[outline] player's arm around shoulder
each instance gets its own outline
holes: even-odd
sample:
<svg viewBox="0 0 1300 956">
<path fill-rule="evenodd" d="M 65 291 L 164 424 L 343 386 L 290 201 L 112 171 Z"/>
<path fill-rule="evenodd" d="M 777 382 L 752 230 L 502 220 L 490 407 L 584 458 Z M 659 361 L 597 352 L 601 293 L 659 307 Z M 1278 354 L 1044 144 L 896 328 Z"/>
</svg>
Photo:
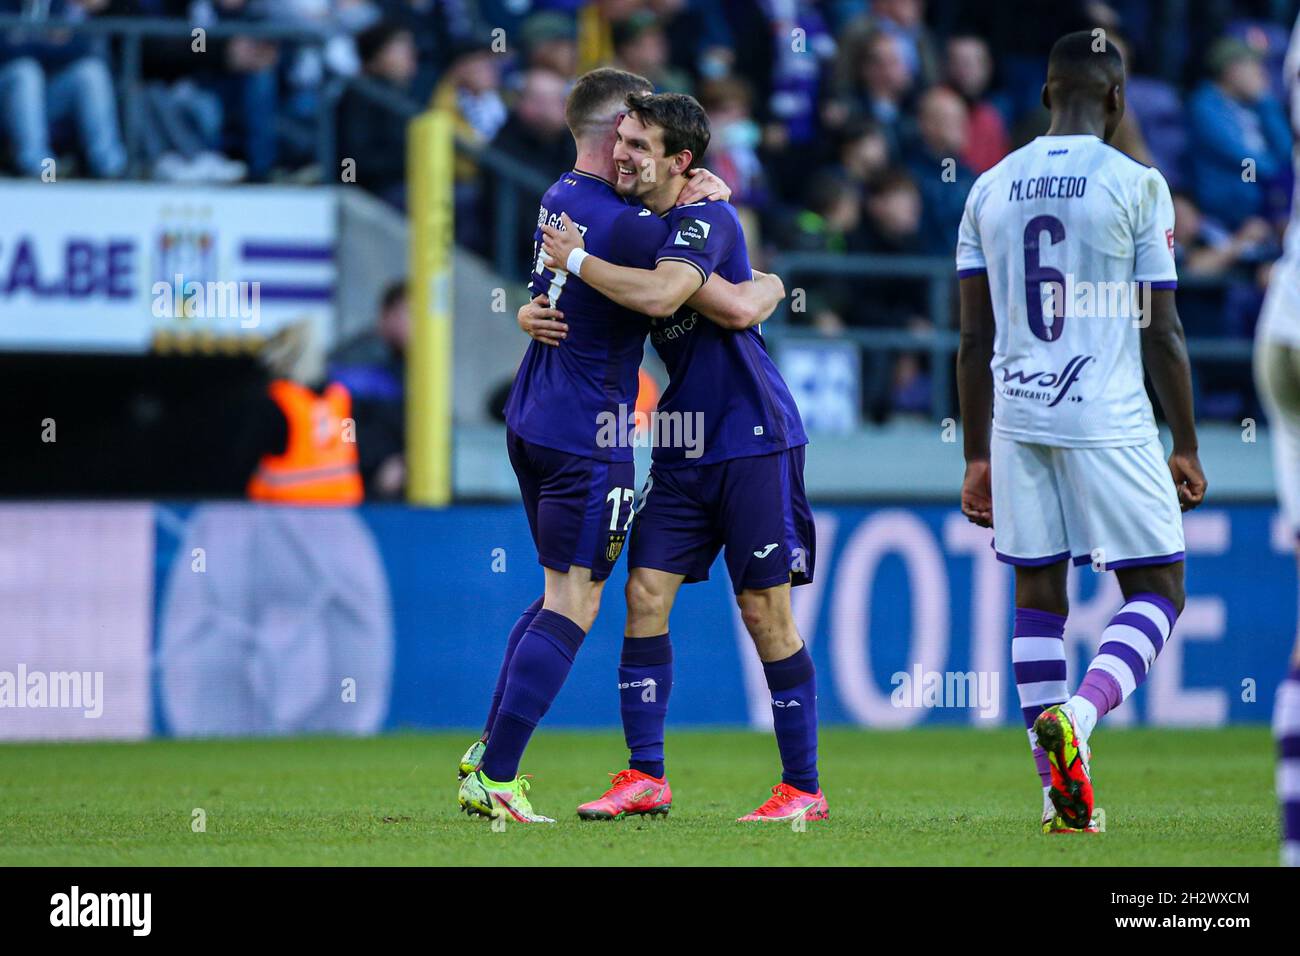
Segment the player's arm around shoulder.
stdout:
<svg viewBox="0 0 1300 956">
<path fill-rule="evenodd" d="M 734 331 L 742 331 L 766 321 L 786 294 L 783 282 L 776 274 L 753 270 L 753 279 L 740 283 L 733 283 L 716 274 L 710 275 L 704 285 L 686 301 L 687 305 L 721 327 Z"/>
<path fill-rule="evenodd" d="M 563 312 L 550 306 L 548 296 L 543 293 L 538 295 L 519 309 L 517 313 L 517 322 L 520 328 L 532 338 L 546 345 L 557 346 L 567 337 L 568 326 L 563 320 L 564 316 Z"/>
<path fill-rule="evenodd" d="M 676 207 L 669 219 L 668 238 L 655 255 L 656 269 L 689 269 L 696 273 L 699 283 L 687 293 L 690 297 L 677 305 L 687 304 L 720 326 L 734 330 L 748 328 L 769 316 L 784 293 L 784 287 L 774 278 L 755 277 L 751 269 L 751 279 L 737 284 L 720 278 L 716 273 L 745 242 L 737 211 L 725 200 L 697 202 Z"/>
<path fill-rule="evenodd" d="M 778 276 L 751 269 L 751 279 L 736 284 L 717 274 L 717 270 L 745 239 L 737 211 L 725 199 L 686 204 L 674 218 L 668 241 L 656 256 L 658 266 L 679 262 L 693 266 L 704 277 L 704 284 L 685 302 L 688 306 L 722 328 L 737 331 L 748 329 L 766 320 L 785 296 L 784 284 Z"/>
<path fill-rule="evenodd" d="M 706 168 L 696 167 L 687 172 L 687 182 L 677 200 L 676 205 L 691 205 L 697 202 L 718 200 L 729 201 L 733 192 L 726 182 Z"/>
<path fill-rule="evenodd" d="M 673 261 L 657 263 L 655 269 L 641 269 L 616 265 L 586 252 L 583 238 L 566 215 L 562 213 L 560 229 L 543 224 L 543 244 L 547 268 L 562 269 L 580 277 L 585 283 L 608 298 L 625 307 L 647 315 L 662 317 L 671 316 L 704 281 L 698 270 L 690 264 Z"/>
</svg>

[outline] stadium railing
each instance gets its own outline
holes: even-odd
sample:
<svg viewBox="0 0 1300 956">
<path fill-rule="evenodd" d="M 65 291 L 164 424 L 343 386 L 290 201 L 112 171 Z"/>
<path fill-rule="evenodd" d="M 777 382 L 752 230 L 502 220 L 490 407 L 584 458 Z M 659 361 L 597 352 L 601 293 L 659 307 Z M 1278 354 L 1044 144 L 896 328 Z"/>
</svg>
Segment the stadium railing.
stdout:
<svg viewBox="0 0 1300 956">
<path fill-rule="evenodd" d="M 139 117 L 142 107 L 142 47 L 145 40 L 153 38 L 192 39 L 197 25 L 185 20 L 132 17 L 100 17 L 73 22 L 34 19 L 14 14 L 0 14 L 0 32 L 69 33 L 117 43 L 116 55 L 109 60 L 115 76 L 123 122 L 123 135 L 133 176 L 142 175 Z M 541 196 L 550 184 L 545 175 L 518 162 L 493 148 L 457 139 L 456 150 L 471 157 L 494 176 L 493 189 L 499 201 L 494 204 L 492 258 L 499 274 L 508 275 L 514 270 L 512 263 L 517 216 L 523 195 L 530 200 Z M 346 89 L 360 94 L 377 107 L 408 121 L 425 109 L 420 102 L 362 76 L 332 79 L 321 87 L 315 112 L 314 151 L 322 182 L 338 165 L 336 114 L 337 102 Z M 252 21 L 211 23 L 202 27 L 207 39 L 243 37 L 321 47 L 330 39 L 325 33 L 291 25 Z"/>
<path fill-rule="evenodd" d="M 954 263 L 947 257 L 917 256 L 883 256 L 866 254 L 782 253 L 773 258 L 770 270 L 782 277 L 788 292 L 816 282 L 818 278 L 884 279 L 925 284 L 927 313 L 931 328 L 922 331 L 905 328 L 846 328 L 838 335 L 870 351 L 929 353 L 932 369 L 952 369 L 959 341 L 956 311 L 956 279 Z M 1195 364 L 1217 362 L 1241 366 L 1248 381 L 1253 342 L 1240 338 L 1193 336 L 1187 342 L 1189 356 Z M 793 324 L 790 298 L 789 293 L 763 329 L 773 342 L 824 339 L 816 330 Z M 930 376 L 930 411 L 937 419 L 955 412 L 950 374 L 934 374 Z M 1178 288 L 1185 291 L 1215 291 L 1227 288 L 1230 280 L 1228 276 L 1210 277 L 1181 277 Z"/>
<path fill-rule="evenodd" d="M 853 341 L 868 350 L 929 352 L 933 369 L 942 368 L 956 351 L 958 340 L 951 303 L 954 286 L 953 266 L 945 258 L 922 256 L 878 256 L 866 254 L 842 255 L 819 253 L 783 253 L 773 258 L 772 271 L 781 277 L 787 288 L 787 297 L 763 329 L 775 343 L 803 338 L 813 340 L 824 338 L 813 330 L 792 324 L 790 291 L 806 286 L 808 278 L 826 277 L 865 279 L 890 279 L 925 284 L 927 312 L 932 329 L 922 332 L 901 328 L 847 328 L 840 333 L 841 338 Z M 946 415 L 951 402 L 951 383 L 948 375 L 931 375 L 931 412 Z"/>
<path fill-rule="evenodd" d="M 141 114 L 142 48 L 144 40 L 155 38 L 193 39 L 198 26 L 186 20 L 140 17 L 97 17 L 79 21 L 45 20 L 12 14 L 0 14 L 0 31 L 72 34 L 92 39 L 115 40 L 119 45 L 119 55 L 112 60 L 123 120 L 123 134 L 133 173 L 139 174 L 140 137 L 138 119 Z M 290 25 L 253 21 L 212 23 L 201 27 L 207 40 L 242 37 L 322 47 L 330 38 L 321 32 Z M 342 84 L 325 84 L 316 108 L 315 154 L 323 172 L 334 165 L 335 141 L 335 107 Z"/>
<path fill-rule="evenodd" d="M 955 310 L 955 276 L 951 260 L 946 257 L 849 255 L 818 253 L 779 253 L 771 265 L 791 290 L 823 277 L 874 279 L 920 282 L 926 286 L 926 309 L 931 327 L 923 331 L 903 328 L 847 328 L 841 335 L 872 351 L 929 353 L 933 369 L 950 367 L 958 345 Z M 153 37 L 192 38 L 195 25 L 185 20 L 127 17 L 99 17 L 77 22 L 34 20 L 20 15 L 0 14 L 0 31 L 68 32 L 118 41 L 120 55 L 114 64 L 124 120 L 124 136 L 134 172 L 139 173 L 139 116 L 143 41 Z M 498 275 L 508 280 L 517 270 L 514 260 L 520 202 L 536 202 L 549 186 L 548 176 L 489 146 L 474 144 L 457 137 L 456 152 L 471 157 L 493 177 L 493 220 L 491 224 L 491 261 Z M 360 76 L 328 82 L 321 90 L 316 109 L 315 152 L 322 176 L 337 166 L 336 104 L 345 89 L 359 93 L 379 107 L 409 121 L 425 108 L 419 101 Z M 318 31 L 283 24 L 252 22 L 217 22 L 203 27 L 208 38 L 248 37 L 322 47 L 329 37 Z M 1189 337 L 1188 351 L 1194 362 L 1234 364 L 1248 370 L 1252 343 L 1245 338 Z M 774 341 L 821 338 L 818 333 L 791 323 L 788 298 L 765 327 Z M 940 417 L 954 410 L 950 375 L 931 375 L 931 412 Z M 1180 290 L 1214 290 L 1227 287 L 1227 277 L 1187 277 L 1180 280 Z"/>
<path fill-rule="evenodd" d="M 490 189 L 497 200 L 492 204 L 491 260 L 496 272 L 504 278 L 517 271 L 515 256 L 520 202 L 537 203 L 551 184 L 550 178 L 544 173 L 519 163 L 517 159 L 487 145 L 475 144 L 457 135 L 455 142 L 456 153 L 472 159 L 493 178 Z M 355 77 L 348 81 L 348 89 L 361 94 L 377 106 L 410 120 L 423 111 L 423 107 L 414 99 L 403 95 L 363 77 Z"/>
</svg>

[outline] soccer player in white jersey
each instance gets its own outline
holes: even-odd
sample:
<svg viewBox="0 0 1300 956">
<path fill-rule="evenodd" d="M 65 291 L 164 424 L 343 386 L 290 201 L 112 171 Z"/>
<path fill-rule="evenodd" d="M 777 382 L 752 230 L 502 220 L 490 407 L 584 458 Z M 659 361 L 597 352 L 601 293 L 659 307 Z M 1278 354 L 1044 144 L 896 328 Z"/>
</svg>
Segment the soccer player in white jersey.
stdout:
<svg viewBox="0 0 1300 956">
<path fill-rule="evenodd" d="M 976 524 L 993 528 L 997 557 L 1015 567 L 1016 613 L 1011 655 L 1020 701 L 1043 787 L 1043 832 L 1094 830 L 1088 740 L 1099 718 L 1121 704 L 1144 680 L 1184 605 L 1184 539 L 1180 512 L 1200 504 L 1207 486 L 1198 457 L 1189 363 L 1174 300 L 1173 209 L 1164 177 L 1107 145 L 1125 110 L 1122 54 L 1099 33 L 1079 32 L 1063 36 L 1052 48 L 1042 98 L 1051 115 L 1050 130 L 979 176 L 967 199 L 956 248 L 962 310 L 958 378 L 966 463 L 961 499 L 963 513 Z M 1067 570 L 1070 562 L 1116 573 L 1125 602 L 1100 637 L 1099 650 L 1072 697 L 1067 688 L 1063 633 L 1067 608 Z M 1143 379 L 1144 363 L 1172 432 L 1173 450 L 1167 465 Z"/>
<path fill-rule="evenodd" d="M 1276 477 L 1283 512 L 1297 543 L 1297 557 L 1300 561 L 1300 181 L 1298 177 L 1283 255 L 1273 266 L 1256 333 L 1255 370 L 1257 388 L 1270 420 Z M 1278 746 L 1277 792 L 1282 814 L 1282 863 L 1288 866 L 1300 866 L 1300 641 L 1298 637 L 1288 673 L 1277 694 L 1274 713 L 1274 731 Z M 1284 63 L 1284 76 L 1289 94 L 1292 126 L 1300 144 L 1300 22 L 1298 18 Z M 1295 169 L 1300 178 L 1300 145 L 1295 152 Z"/>
</svg>

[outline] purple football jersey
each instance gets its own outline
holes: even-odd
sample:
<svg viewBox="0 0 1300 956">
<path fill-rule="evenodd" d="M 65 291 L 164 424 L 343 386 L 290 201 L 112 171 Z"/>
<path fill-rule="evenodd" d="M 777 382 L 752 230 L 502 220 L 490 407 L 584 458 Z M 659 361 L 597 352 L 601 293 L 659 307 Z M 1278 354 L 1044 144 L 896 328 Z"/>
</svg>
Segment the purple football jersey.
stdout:
<svg viewBox="0 0 1300 956">
<path fill-rule="evenodd" d="M 725 330 L 685 305 L 672 317 L 651 319 L 650 339 L 667 368 L 671 380 L 658 405 L 658 413 L 680 413 L 657 425 L 658 434 L 691 435 L 692 441 L 657 442 L 653 457 L 658 468 L 693 466 L 758 455 L 765 455 L 808 444 L 796 404 L 768 352 L 761 331 L 756 327 L 740 332 Z M 654 261 L 679 260 L 699 270 L 703 282 L 713 272 L 736 284 L 753 278 L 743 231 L 733 205 L 713 200 L 674 208 L 667 216 L 668 236 Z M 702 421 L 698 435 L 691 422 Z"/>
<path fill-rule="evenodd" d="M 640 366 L 649 319 L 602 296 L 576 276 L 547 269 L 542 263 L 541 224 L 559 227 L 561 212 L 566 213 L 583 235 L 586 251 L 614 264 L 649 270 L 668 230 L 667 222 L 638 204 L 629 204 L 602 178 L 576 170 L 565 174 L 544 195 L 539 213 L 530 295 L 548 292 L 551 306 L 563 312 L 569 335 L 558 348 L 532 341 L 517 372 L 505 410 L 507 423 L 518 436 L 538 445 L 604 461 L 632 461 L 633 450 L 629 442 L 609 442 L 606 421 L 622 424 L 635 408 Z"/>
</svg>

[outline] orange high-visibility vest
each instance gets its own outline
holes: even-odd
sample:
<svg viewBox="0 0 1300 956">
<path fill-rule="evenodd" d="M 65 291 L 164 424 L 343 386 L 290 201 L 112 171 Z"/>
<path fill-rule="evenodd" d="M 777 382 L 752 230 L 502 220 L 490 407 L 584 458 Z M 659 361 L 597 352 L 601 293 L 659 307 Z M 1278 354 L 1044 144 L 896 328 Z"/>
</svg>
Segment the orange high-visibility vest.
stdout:
<svg viewBox="0 0 1300 956">
<path fill-rule="evenodd" d="M 334 382 L 319 396 L 306 387 L 287 380 L 275 380 L 269 387 L 270 395 L 284 413 L 287 422 L 288 440 L 283 454 L 263 456 L 257 471 L 249 482 L 247 494 L 253 500 L 286 504 L 348 506 L 363 501 L 363 489 L 355 440 L 344 441 L 343 422 L 351 417 L 351 396 L 343 385 Z"/>
<path fill-rule="evenodd" d="M 652 413 L 656 410 L 660 396 L 658 386 L 654 379 L 643 367 L 639 370 L 638 383 L 638 391 L 635 409 L 639 416 L 644 415 L 644 418 L 638 417 L 637 421 L 650 422 Z M 637 428 L 638 432 L 643 432 L 651 429 L 647 428 Z"/>
</svg>

